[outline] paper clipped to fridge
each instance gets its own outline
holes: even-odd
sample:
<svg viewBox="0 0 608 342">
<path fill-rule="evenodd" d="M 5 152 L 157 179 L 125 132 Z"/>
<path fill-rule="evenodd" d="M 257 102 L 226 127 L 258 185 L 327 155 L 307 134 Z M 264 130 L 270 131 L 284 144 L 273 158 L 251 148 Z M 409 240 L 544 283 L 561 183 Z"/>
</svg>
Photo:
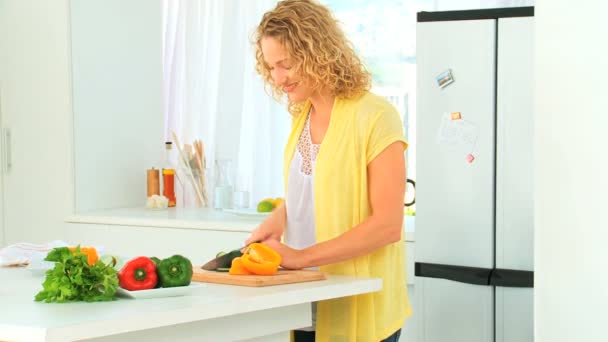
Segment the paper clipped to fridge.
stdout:
<svg viewBox="0 0 608 342">
<path fill-rule="evenodd" d="M 461 118 L 454 121 L 452 113 L 444 113 L 442 116 L 437 136 L 437 143 L 466 155 L 473 153 L 478 136 L 478 127 L 473 123 Z"/>
</svg>

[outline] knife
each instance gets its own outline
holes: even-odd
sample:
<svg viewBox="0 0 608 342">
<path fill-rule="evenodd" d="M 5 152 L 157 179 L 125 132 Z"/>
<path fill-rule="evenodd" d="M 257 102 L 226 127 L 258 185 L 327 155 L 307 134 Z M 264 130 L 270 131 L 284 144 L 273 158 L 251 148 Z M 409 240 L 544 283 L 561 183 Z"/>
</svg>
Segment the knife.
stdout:
<svg viewBox="0 0 608 342">
<path fill-rule="evenodd" d="M 221 255 L 211 260 L 205 264 L 201 268 L 204 270 L 216 270 L 219 268 L 231 268 L 231 263 L 234 258 L 242 256 L 241 249 L 237 249 L 230 252 Z"/>
<path fill-rule="evenodd" d="M 224 254 L 219 254 L 213 259 L 208 262 L 200 267 L 204 270 L 208 270 L 212 271 L 221 268 L 230 269 L 232 260 L 237 257 L 240 257 L 244 254 L 240 251 L 249 246 L 249 245 L 253 243 L 258 243 L 261 241 L 254 241 L 240 248 Z"/>
</svg>

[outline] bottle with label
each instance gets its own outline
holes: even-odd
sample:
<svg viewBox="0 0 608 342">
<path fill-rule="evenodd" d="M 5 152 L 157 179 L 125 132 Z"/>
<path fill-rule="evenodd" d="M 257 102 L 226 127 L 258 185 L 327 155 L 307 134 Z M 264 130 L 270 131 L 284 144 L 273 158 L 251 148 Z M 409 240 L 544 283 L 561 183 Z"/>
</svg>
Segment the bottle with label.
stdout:
<svg viewBox="0 0 608 342">
<path fill-rule="evenodd" d="M 174 164 L 173 157 L 172 142 L 168 141 L 169 142 L 165 142 L 165 151 L 164 156 L 161 167 L 162 167 L 163 189 L 163 194 L 168 200 L 168 207 L 175 207 L 176 205 L 175 182 L 176 172 L 175 162 Z"/>
</svg>

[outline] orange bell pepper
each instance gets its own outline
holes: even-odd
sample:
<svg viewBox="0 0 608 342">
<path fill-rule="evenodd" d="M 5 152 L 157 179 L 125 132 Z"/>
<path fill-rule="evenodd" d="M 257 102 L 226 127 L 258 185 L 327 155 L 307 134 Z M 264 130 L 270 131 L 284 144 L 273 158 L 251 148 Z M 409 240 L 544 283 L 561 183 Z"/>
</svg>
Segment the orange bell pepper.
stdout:
<svg viewBox="0 0 608 342">
<path fill-rule="evenodd" d="M 250 273 L 258 275 L 271 275 L 277 272 L 278 268 L 282 261 L 281 256 L 275 251 L 266 245 L 259 243 L 253 243 L 247 247 L 246 251 L 240 259 L 242 264 Z"/>
<path fill-rule="evenodd" d="M 81 253 L 86 255 L 88 264 L 91 266 L 95 265 L 95 264 L 99 258 L 96 249 L 93 247 L 79 247 Z M 73 252 L 75 255 L 76 249 L 78 247 L 70 247 L 69 250 Z"/>
<path fill-rule="evenodd" d="M 244 266 L 242 262 L 242 258 L 241 257 L 237 257 L 232 260 L 231 266 L 229 270 L 229 274 L 234 275 L 251 275 L 252 273 L 247 270 Z"/>
</svg>

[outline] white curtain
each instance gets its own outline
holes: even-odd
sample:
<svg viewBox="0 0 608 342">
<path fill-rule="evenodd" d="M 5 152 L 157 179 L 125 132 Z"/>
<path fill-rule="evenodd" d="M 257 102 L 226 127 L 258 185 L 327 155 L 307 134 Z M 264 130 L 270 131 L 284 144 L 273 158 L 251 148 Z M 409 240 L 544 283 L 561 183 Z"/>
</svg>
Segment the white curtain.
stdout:
<svg viewBox="0 0 608 342">
<path fill-rule="evenodd" d="M 171 131 L 175 131 L 183 142 L 205 137 L 208 157 L 213 158 L 214 150 L 214 143 L 217 100 L 217 86 L 219 79 L 219 70 L 222 28 L 223 6 L 222 2 L 204 1 L 180 1 L 164 0 L 163 37 L 163 87 L 165 122 L 165 140 L 172 141 Z"/>
<path fill-rule="evenodd" d="M 265 92 L 260 78 L 254 71 L 255 59 L 251 41 L 255 28 L 264 12 L 273 7 L 277 0 L 240 1 L 236 0 L 163 0 L 163 35 L 164 111 L 165 115 L 166 139 L 172 141 L 171 131 L 175 131 L 182 143 L 201 138 L 204 142 L 208 171 L 209 190 L 211 199 L 215 177 L 215 160 L 231 160 L 233 165 L 231 177 L 235 191 L 248 191 L 252 206 L 262 198 L 283 196 L 282 169 L 283 148 L 289 129 L 290 117 L 284 104 L 278 104 Z"/>
<path fill-rule="evenodd" d="M 262 81 L 255 71 L 254 47 L 250 44 L 256 28 L 264 12 L 276 5 L 276 0 L 256 1 L 239 1 L 241 25 L 239 32 L 245 32 L 246 36 L 239 33 L 240 37 L 247 38 L 242 46 L 246 47 L 243 60 L 244 69 L 242 85 L 242 99 L 240 111 L 240 136 L 238 152 L 237 188 L 248 190 L 252 193 L 253 204 L 266 197 L 284 197 L 283 178 L 283 153 L 285 144 L 290 131 L 291 117 L 286 108 L 286 102 L 278 103 L 264 91 L 264 86 Z"/>
</svg>

